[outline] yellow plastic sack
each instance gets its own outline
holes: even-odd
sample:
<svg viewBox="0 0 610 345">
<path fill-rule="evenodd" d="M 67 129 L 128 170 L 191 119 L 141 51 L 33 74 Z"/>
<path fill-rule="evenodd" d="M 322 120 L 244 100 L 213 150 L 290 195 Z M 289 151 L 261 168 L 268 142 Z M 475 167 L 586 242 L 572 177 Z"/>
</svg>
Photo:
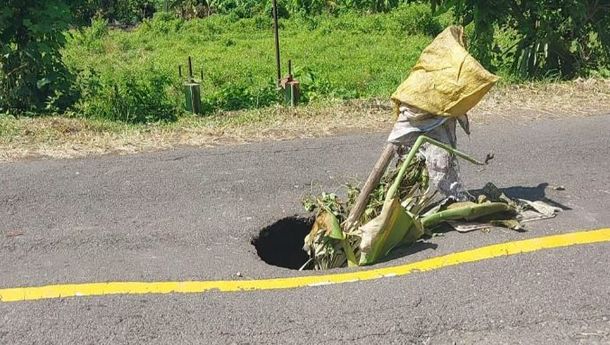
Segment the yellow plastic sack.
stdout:
<svg viewBox="0 0 610 345">
<path fill-rule="evenodd" d="M 459 26 L 450 26 L 437 36 L 429 46 L 424 49 L 419 59 L 408 77 L 398 88 L 392 96 L 396 109 L 402 103 L 412 106 L 436 115 L 457 117 L 465 114 L 478 103 L 491 88 L 499 78 L 485 69 L 479 62 L 466 51 L 463 36 L 463 28 Z"/>
</svg>

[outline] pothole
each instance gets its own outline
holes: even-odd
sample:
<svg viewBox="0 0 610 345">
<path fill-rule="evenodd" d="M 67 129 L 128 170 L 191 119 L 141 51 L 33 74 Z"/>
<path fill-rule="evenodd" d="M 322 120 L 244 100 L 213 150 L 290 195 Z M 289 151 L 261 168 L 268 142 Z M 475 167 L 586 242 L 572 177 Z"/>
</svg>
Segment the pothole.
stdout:
<svg viewBox="0 0 610 345">
<path fill-rule="evenodd" d="M 306 252 L 302 250 L 304 239 L 311 229 L 313 222 L 313 218 L 289 217 L 280 220 L 269 226 L 262 229 L 257 237 L 250 241 L 256 249 L 259 256 L 263 261 L 271 265 L 293 269 L 298 269 L 304 265 L 309 258 Z"/>
</svg>

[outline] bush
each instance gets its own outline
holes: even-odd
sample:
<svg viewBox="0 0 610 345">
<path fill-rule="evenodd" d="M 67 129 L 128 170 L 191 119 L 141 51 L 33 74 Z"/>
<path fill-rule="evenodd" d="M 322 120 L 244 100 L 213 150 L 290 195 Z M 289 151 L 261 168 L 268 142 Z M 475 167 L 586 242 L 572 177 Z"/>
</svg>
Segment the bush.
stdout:
<svg viewBox="0 0 610 345">
<path fill-rule="evenodd" d="M 412 35 L 419 33 L 434 36 L 441 32 L 444 28 L 433 14 L 430 6 L 423 4 L 415 4 L 410 4 L 402 5 L 391 13 L 391 17 L 399 26 L 400 30 L 403 34 Z"/>
<path fill-rule="evenodd" d="M 434 16 L 430 7 L 424 4 L 418 4 L 413 3 L 402 5 L 392 12 L 385 14 L 366 14 L 364 15 L 360 12 L 352 10 L 347 10 L 335 15 L 330 15 L 326 14 L 314 17 L 310 16 L 296 16 L 294 22 L 297 22 L 301 28 L 305 28 L 312 31 L 318 29 L 327 34 L 338 31 L 343 31 L 352 33 L 373 34 L 381 34 L 388 32 L 399 37 L 421 34 L 424 35 L 434 36 L 442 31 L 443 27 L 435 16 Z"/>
<path fill-rule="evenodd" d="M 91 26 L 83 28 L 77 31 L 73 31 L 71 34 L 71 38 L 73 39 L 75 43 L 86 49 L 98 52 L 99 53 L 103 53 L 102 39 L 109 33 L 108 22 L 106 19 L 98 18 L 94 18 L 92 21 Z"/>
<path fill-rule="evenodd" d="M 68 27 L 70 20 L 70 10 L 64 2 L 59 0 L 38 1 L 32 0 L 5 0 L 0 3 L 0 112 L 6 112 L 10 111 L 17 112 L 31 111 L 42 112 L 52 110 L 62 110 L 69 106 L 76 96 L 72 87 L 73 76 L 69 73 L 61 58 L 60 51 L 65 42 L 64 32 Z"/>
<path fill-rule="evenodd" d="M 169 13 L 163 12 L 159 12 L 154 15 L 153 18 L 146 20 L 139 26 L 138 31 L 145 33 L 150 32 L 156 34 L 163 34 L 163 35 L 175 33 L 179 31 L 185 23 L 184 20 L 176 18 L 175 16 Z"/>
<path fill-rule="evenodd" d="M 322 98 L 324 96 L 332 93 L 333 88 L 330 82 L 326 79 L 320 76 L 318 73 L 307 67 L 301 68 L 297 67 L 295 70 L 295 77 L 300 81 L 301 99 L 304 103 Z"/>
<path fill-rule="evenodd" d="M 151 17 L 158 9 L 162 9 L 162 5 L 165 0 L 78 0 L 73 2 L 73 10 L 75 18 L 75 24 L 82 25 L 89 25 L 92 19 L 101 18 L 114 22 L 126 25 L 134 24 Z"/>
<path fill-rule="evenodd" d="M 527 78 L 545 78 L 552 76 L 571 78 L 610 63 L 610 1 L 556 0 L 518 1 L 445 0 L 435 2 L 453 10 L 457 19 L 465 25 L 473 24 L 471 39 L 474 53 L 485 65 L 495 61 L 496 66 L 510 64 L 511 73 L 517 76 Z M 514 34 L 515 41 L 510 46 L 501 47 L 497 41 L 498 33 Z"/>
<path fill-rule="evenodd" d="M 76 107 L 84 117 L 100 118 L 131 123 L 142 123 L 162 121 L 172 121 L 176 119 L 177 109 L 174 97 L 169 96 L 174 85 L 171 78 L 157 70 L 150 68 L 136 72 L 128 71 L 118 71 L 112 75 L 107 74 L 100 76 L 92 71 L 84 71 L 79 74 L 79 85 L 83 96 Z"/>
<path fill-rule="evenodd" d="M 260 88 L 249 88 L 243 85 L 233 83 L 229 83 L 224 85 L 221 89 L 213 94 L 209 97 L 204 97 L 203 102 L 204 113 L 208 113 L 219 110 L 234 110 L 258 108 L 268 106 L 278 102 L 278 93 L 274 83 L 270 83 L 268 86 Z"/>
</svg>

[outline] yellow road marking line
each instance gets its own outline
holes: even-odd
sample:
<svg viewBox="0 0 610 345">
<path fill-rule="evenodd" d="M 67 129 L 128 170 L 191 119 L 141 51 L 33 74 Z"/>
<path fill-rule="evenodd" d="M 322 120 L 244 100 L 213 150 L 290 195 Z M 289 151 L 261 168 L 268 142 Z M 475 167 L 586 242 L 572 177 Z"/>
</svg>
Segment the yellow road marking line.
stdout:
<svg viewBox="0 0 610 345">
<path fill-rule="evenodd" d="M 220 281 L 118 282 L 68 284 L 0 289 L 0 302 L 7 302 L 35 300 L 81 296 L 91 296 L 128 294 L 202 293 L 212 291 L 228 292 L 283 289 L 344 283 L 407 275 L 414 272 L 422 272 L 465 263 L 474 262 L 497 257 L 507 256 L 547 249 L 565 247 L 574 245 L 604 242 L 610 242 L 610 228 L 570 233 L 510 242 L 492 245 L 396 266 L 334 274 L 254 280 Z"/>
</svg>

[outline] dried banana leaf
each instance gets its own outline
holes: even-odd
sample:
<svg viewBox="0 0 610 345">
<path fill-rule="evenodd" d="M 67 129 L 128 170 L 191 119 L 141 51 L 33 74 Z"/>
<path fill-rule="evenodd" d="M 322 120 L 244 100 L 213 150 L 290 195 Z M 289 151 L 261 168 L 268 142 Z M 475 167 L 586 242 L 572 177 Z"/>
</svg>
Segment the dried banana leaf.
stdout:
<svg viewBox="0 0 610 345">
<path fill-rule="evenodd" d="M 414 219 L 412 215 L 408 214 L 401 205 L 397 197 L 386 201 L 380 215 L 361 227 L 362 238 L 360 246 L 361 254 L 359 262 L 360 265 L 366 265 L 374 263 L 388 254 L 393 248 L 402 243 L 408 238 L 414 242 L 423 235 L 423 229 L 414 223 L 419 221 Z"/>
<path fill-rule="evenodd" d="M 337 267 L 345 266 L 346 262 L 348 266 L 357 266 L 357 261 L 352 247 L 353 245 L 350 240 L 342 230 L 339 222 L 336 216 L 329 210 L 325 210 L 320 212 L 317 216 L 310 232 L 305 238 L 305 243 L 303 249 L 308 252 L 311 258 L 315 258 L 314 265 L 315 269 L 327 269 Z"/>
</svg>

